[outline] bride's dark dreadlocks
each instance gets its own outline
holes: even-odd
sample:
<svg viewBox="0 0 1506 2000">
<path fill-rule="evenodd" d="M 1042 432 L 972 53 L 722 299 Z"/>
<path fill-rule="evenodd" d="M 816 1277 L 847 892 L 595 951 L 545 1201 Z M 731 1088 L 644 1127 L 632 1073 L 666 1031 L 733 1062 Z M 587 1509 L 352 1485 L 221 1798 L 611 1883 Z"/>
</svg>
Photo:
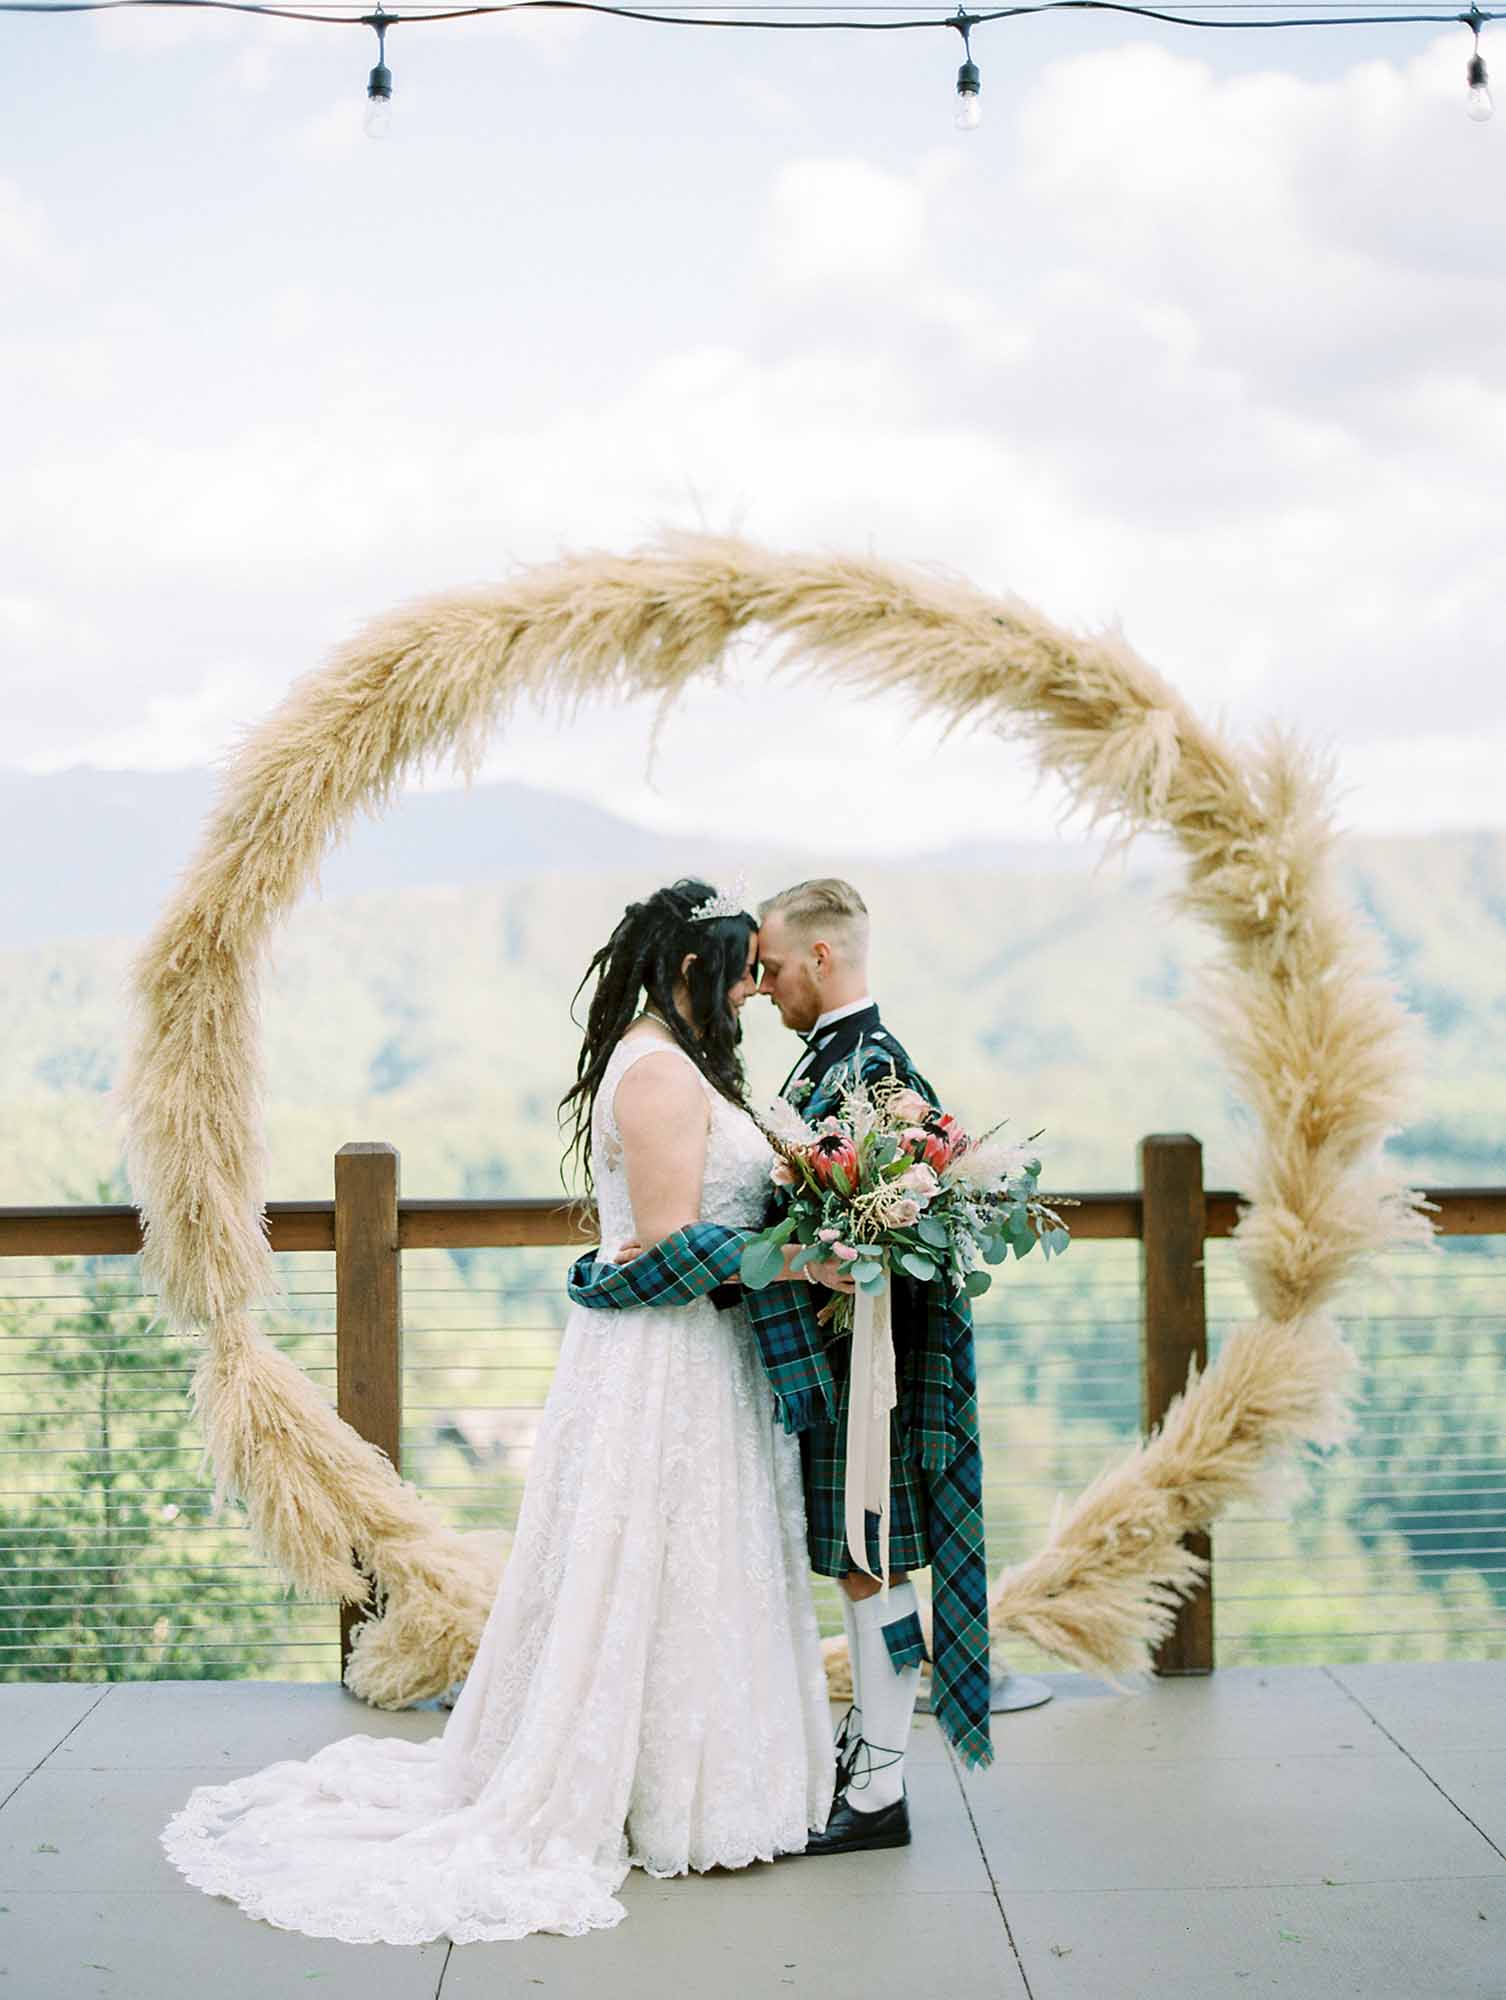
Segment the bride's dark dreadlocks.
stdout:
<svg viewBox="0 0 1506 2000">
<path fill-rule="evenodd" d="M 574 1003 L 594 975 L 600 975 L 589 1006 L 575 1082 L 559 1103 L 560 1124 L 572 1123 L 561 1174 L 573 1159 L 581 1169 L 587 1192 L 592 1186 L 589 1141 L 592 1111 L 604 1071 L 617 1042 L 638 1011 L 640 993 L 645 993 L 676 1041 L 714 1087 L 731 1102 L 746 1109 L 746 1079 L 740 1056 L 741 1026 L 727 999 L 728 989 L 743 976 L 756 919 L 747 913 L 692 921 L 689 912 L 717 894 L 711 886 L 696 879 L 683 879 L 628 907 L 607 942 L 594 955 L 572 999 L 571 1019 L 575 1021 Z M 674 990 L 684 959 L 695 955 L 686 978 L 692 1021 L 688 1025 L 674 1006 Z"/>
</svg>

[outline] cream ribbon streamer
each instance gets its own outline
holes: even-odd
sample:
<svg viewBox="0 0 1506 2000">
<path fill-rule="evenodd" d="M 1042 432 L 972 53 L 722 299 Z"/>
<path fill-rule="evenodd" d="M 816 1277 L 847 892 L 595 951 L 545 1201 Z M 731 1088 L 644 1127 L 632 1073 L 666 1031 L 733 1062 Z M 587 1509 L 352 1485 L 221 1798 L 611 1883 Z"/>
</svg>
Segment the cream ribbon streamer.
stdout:
<svg viewBox="0 0 1506 2000">
<path fill-rule="evenodd" d="M 891 1285 L 887 1274 L 881 1291 L 870 1293 L 859 1289 L 855 1295 L 847 1426 L 844 1500 L 846 1539 L 849 1551 L 859 1570 L 876 1577 L 867 1560 L 866 1512 L 879 1514 L 879 1561 L 883 1591 L 889 1587 L 890 1477 L 890 1414 L 897 1400 L 896 1364 L 893 1344 Z"/>
</svg>

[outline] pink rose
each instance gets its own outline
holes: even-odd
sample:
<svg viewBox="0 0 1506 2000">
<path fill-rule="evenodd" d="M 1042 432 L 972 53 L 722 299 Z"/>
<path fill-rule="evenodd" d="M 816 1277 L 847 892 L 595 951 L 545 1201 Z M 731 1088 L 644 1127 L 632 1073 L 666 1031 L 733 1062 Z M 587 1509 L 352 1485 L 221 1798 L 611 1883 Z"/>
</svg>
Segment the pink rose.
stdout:
<svg viewBox="0 0 1506 2000">
<path fill-rule="evenodd" d="M 890 1212 L 890 1220 L 895 1227 L 909 1226 L 917 1221 L 921 1213 L 920 1206 L 915 1200 L 907 1198 L 894 1204 Z"/>
<path fill-rule="evenodd" d="M 908 1089 L 895 1093 L 889 1100 L 889 1109 L 898 1120 L 910 1125 L 914 1125 L 925 1119 L 931 1108 L 925 1099 L 916 1091 Z"/>
<path fill-rule="evenodd" d="M 915 1196 L 928 1200 L 937 1190 L 939 1183 L 936 1173 L 930 1166 L 917 1161 L 898 1178 L 895 1185 L 911 1191 Z"/>
<path fill-rule="evenodd" d="M 831 1244 L 838 1241 L 840 1232 L 836 1229 L 827 1227 L 817 1231 L 817 1236 L 820 1241 Z"/>
<path fill-rule="evenodd" d="M 838 1242 L 833 1242 L 831 1246 L 834 1257 L 845 1262 L 854 1261 L 859 1253 L 855 1249 Z"/>
<path fill-rule="evenodd" d="M 796 1184 L 796 1175 L 791 1166 L 783 1160 L 777 1160 L 770 1169 L 769 1177 L 774 1186 L 789 1187 Z"/>
</svg>

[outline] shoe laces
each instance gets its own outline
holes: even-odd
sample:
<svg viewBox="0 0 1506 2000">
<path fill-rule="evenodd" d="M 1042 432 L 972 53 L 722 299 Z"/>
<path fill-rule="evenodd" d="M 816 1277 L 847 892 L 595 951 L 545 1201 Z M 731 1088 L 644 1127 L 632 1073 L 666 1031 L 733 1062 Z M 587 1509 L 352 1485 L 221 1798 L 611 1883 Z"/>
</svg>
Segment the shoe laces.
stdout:
<svg viewBox="0 0 1506 2000">
<path fill-rule="evenodd" d="M 860 1730 L 859 1712 L 855 1703 L 850 1705 L 839 1725 L 835 1740 L 837 1791 L 845 1789 L 850 1779 L 854 1762 L 862 1745 Z"/>
<path fill-rule="evenodd" d="M 844 1790 L 848 1791 L 865 1789 L 872 1776 L 902 1760 L 905 1754 L 904 1747 L 896 1749 L 871 1743 L 859 1734 L 846 1759 Z"/>
</svg>

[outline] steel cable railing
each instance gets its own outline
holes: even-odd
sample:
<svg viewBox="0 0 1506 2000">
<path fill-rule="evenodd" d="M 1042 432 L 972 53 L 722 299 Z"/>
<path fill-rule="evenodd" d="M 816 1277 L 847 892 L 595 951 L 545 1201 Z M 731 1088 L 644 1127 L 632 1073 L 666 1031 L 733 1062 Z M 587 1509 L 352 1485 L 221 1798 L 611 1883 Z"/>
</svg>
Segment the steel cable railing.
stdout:
<svg viewBox="0 0 1506 2000">
<path fill-rule="evenodd" d="M 341 1669 L 335 1606 L 293 1599 L 250 1548 L 238 1505 L 214 1506 L 187 1400 L 198 1343 L 165 1334 L 127 1256 L 49 1262 L 11 1257 L 0 1270 L 0 1678 L 235 1677 L 332 1679 Z M 1506 1656 L 1506 1236 L 1445 1239 L 1442 1256 L 1381 1259 L 1341 1303 L 1339 1317 L 1358 1356 L 1355 1438 L 1338 1452 L 1310 1455 L 1311 1490 L 1287 1516 L 1259 1509 L 1221 1519 L 1213 1535 L 1218 1663 Z M 1065 1261 L 1010 1266 L 978 1311 L 978 1346 L 990 1562 L 995 1568 L 1030 1554 L 1047 1531 L 1053 1507 L 1127 1450 L 1141 1428 L 1140 1245 L 1132 1240 L 1082 1240 Z M 564 1248 L 404 1250 L 401 1466 L 459 1530 L 511 1532 L 564 1318 Z M 334 1401 L 336 1272 L 329 1252 L 280 1252 L 286 1301 L 260 1308 L 260 1323 Z M 1210 1354 L 1247 1313 L 1233 1244 L 1211 1237 L 1204 1247 Z M 1008 1664 L 1027 1672 L 1056 1664 L 1013 1642 L 1002 1649 Z M 816 1587 L 826 1629 L 839 1623 L 833 1586 Z"/>
</svg>

